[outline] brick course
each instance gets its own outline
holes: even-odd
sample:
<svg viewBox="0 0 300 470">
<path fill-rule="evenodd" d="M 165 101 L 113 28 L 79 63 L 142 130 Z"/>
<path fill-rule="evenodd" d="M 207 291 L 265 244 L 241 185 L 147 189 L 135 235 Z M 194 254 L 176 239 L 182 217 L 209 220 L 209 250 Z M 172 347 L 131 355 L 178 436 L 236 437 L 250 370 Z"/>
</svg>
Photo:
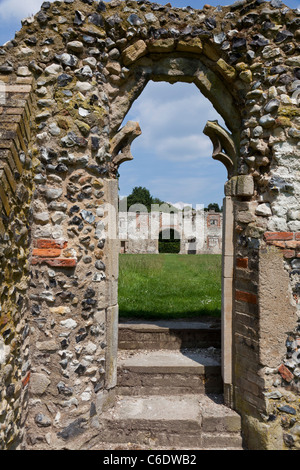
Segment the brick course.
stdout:
<svg viewBox="0 0 300 470">
<path fill-rule="evenodd" d="M 31 264 L 34 265 L 45 263 L 53 267 L 76 267 L 77 263 L 77 259 L 70 257 L 69 259 L 62 255 L 62 250 L 66 248 L 68 243 L 64 240 L 38 239 L 34 241 L 35 248 L 32 251 L 32 255 Z"/>
<path fill-rule="evenodd" d="M 289 259 L 300 256 L 300 232 L 267 232 L 264 234 L 264 238 L 267 244 L 282 249 L 282 253 L 285 258 Z"/>
</svg>

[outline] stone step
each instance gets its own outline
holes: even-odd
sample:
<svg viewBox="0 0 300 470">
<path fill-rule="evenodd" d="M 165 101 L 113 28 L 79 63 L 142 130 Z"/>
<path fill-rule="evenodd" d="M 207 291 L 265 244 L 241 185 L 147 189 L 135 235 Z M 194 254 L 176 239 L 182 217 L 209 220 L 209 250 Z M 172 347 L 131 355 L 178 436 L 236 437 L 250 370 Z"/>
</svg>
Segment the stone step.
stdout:
<svg viewBox="0 0 300 470">
<path fill-rule="evenodd" d="M 221 376 L 221 367 L 220 350 L 209 348 L 210 349 L 174 351 L 170 350 L 128 352 L 120 351 L 118 361 L 118 393 L 122 395 L 162 395 L 198 394 L 205 393 L 222 393 L 223 389 L 223 384 Z"/>
<path fill-rule="evenodd" d="M 221 348 L 221 324 L 219 319 L 210 319 L 202 319 L 198 321 L 165 321 L 161 320 L 155 321 L 124 321 L 119 324 L 119 349 L 139 350 L 137 349 L 156 350 L 166 349 L 173 350 L 179 350 L 183 348 L 207 348 L 211 346 L 217 348 Z"/>
<path fill-rule="evenodd" d="M 125 397 L 119 396 L 115 407 L 102 415 L 99 439 L 102 443 L 112 443 L 148 446 L 151 450 L 163 447 L 176 448 L 185 448 L 212 449 L 221 448 L 242 449 L 241 426 L 241 420 L 238 414 L 223 405 L 222 395 L 181 395 L 183 396 Z"/>
</svg>

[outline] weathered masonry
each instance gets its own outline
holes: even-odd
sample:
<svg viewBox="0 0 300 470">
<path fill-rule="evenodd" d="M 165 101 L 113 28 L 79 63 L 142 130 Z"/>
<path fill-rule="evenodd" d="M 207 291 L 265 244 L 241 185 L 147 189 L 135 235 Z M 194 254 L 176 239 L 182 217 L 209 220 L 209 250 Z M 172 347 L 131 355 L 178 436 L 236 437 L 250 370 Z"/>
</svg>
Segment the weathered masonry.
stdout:
<svg viewBox="0 0 300 470">
<path fill-rule="evenodd" d="M 38 449 L 83 448 L 90 438 L 100 432 L 102 411 L 114 405 L 118 319 L 118 261 L 119 243 L 114 229 L 117 225 L 118 166 L 131 157 L 130 144 L 141 132 L 137 124 L 130 122 L 120 129 L 129 108 L 150 80 L 193 83 L 208 98 L 225 121 L 230 132 L 224 130 L 215 122 L 209 122 L 203 132 L 213 141 L 213 158 L 223 162 L 229 172 L 225 187 L 223 253 L 223 378 L 226 403 L 242 416 L 244 442 L 247 449 L 300 449 L 299 403 L 300 343 L 298 299 L 300 294 L 300 208 L 299 156 L 300 117 L 299 104 L 300 56 L 299 46 L 300 26 L 299 10 L 290 10 L 278 0 L 239 1 L 231 6 L 216 8 L 206 5 L 199 11 L 188 8 L 179 9 L 146 1 L 114 0 L 108 3 L 85 0 L 67 0 L 44 4 L 36 16 L 25 20 L 15 38 L 0 49 L 1 104 L 0 109 L 0 404 L 0 449 Z"/>
<path fill-rule="evenodd" d="M 151 214 L 147 212 L 119 212 L 119 227 L 120 253 L 139 253 L 150 254 L 159 253 L 159 237 L 161 233 L 166 239 L 171 237 L 171 230 L 175 230 L 175 236 L 179 243 L 180 249 L 180 254 L 222 254 L 222 213 L 218 213 L 214 211 L 205 212 L 204 210 L 180 211 L 174 214 L 166 212 L 152 212 Z"/>
</svg>

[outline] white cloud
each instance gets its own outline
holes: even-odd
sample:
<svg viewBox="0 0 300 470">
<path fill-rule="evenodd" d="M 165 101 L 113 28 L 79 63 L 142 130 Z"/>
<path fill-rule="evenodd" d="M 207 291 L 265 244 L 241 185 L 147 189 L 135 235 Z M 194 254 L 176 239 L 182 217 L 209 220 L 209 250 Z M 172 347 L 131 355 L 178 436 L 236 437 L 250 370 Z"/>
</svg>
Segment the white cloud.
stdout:
<svg viewBox="0 0 300 470">
<path fill-rule="evenodd" d="M 150 82 L 141 95 L 135 102 L 124 123 L 128 120 L 134 120 L 140 123 L 142 131 L 142 135 L 132 143 L 132 151 L 134 161 L 124 165 L 120 169 L 120 187 L 123 194 L 130 193 L 133 186 L 144 186 L 148 188 L 153 196 L 170 201 L 183 201 L 189 204 L 207 204 L 211 202 L 221 203 L 224 193 L 224 184 L 226 180 L 226 171 L 224 166 L 212 159 L 212 144 L 209 138 L 202 133 L 207 120 L 218 120 L 224 127 L 224 123 L 209 101 L 204 97 L 194 85 L 179 83 L 172 86 L 165 82 L 157 83 Z"/>
<path fill-rule="evenodd" d="M 140 97 L 134 104 L 125 121 L 129 120 L 139 121 L 143 134 L 133 142 L 132 149 L 133 155 L 139 155 L 146 152 L 160 159 L 175 162 L 196 162 L 201 158 L 211 156 L 212 152 L 212 147 L 210 139 L 202 133 L 207 120 L 213 120 L 219 117 L 209 101 L 203 97 L 195 86 L 181 83 L 173 86 L 166 83 L 155 84 L 150 82 Z M 222 125 L 222 119 L 218 118 Z"/>
<path fill-rule="evenodd" d="M 180 136 L 168 137 L 163 140 L 157 144 L 156 149 L 157 154 L 162 158 L 170 161 L 177 162 L 186 162 L 197 161 L 201 158 L 205 158 L 212 153 L 212 145 L 209 139 L 205 136 L 200 134 L 201 135 L 194 135 Z"/>
<path fill-rule="evenodd" d="M 2 0 L 0 3 L 0 17 L 1 21 L 21 20 L 25 18 L 35 14 L 40 10 L 43 0 L 27 0 L 23 1 L 17 0 Z"/>
</svg>

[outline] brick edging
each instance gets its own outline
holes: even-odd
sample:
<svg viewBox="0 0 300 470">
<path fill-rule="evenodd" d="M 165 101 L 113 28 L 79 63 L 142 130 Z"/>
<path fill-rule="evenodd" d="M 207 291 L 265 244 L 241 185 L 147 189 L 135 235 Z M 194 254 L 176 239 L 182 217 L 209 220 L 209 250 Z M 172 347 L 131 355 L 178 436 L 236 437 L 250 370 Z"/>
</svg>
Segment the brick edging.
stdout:
<svg viewBox="0 0 300 470">
<path fill-rule="evenodd" d="M 264 237 L 265 242 L 269 245 L 274 246 L 282 250 L 283 256 L 288 259 L 300 257 L 300 232 L 265 232 Z"/>
<path fill-rule="evenodd" d="M 28 145 L 31 136 L 29 123 L 32 104 L 32 100 L 31 96 L 32 88 L 32 84 L 15 84 L 5 84 L 5 102 L 1 104 L 0 109 L 0 215 L 9 216 L 11 209 L 11 201 L 16 190 L 19 178 L 23 171 L 23 165 L 20 159 L 20 152 L 27 153 Z M 0 216 L 0 235 L 4 230 Z M 0 80 L 4 77 L 0 76 Z"/>
<path fill-rule="evenodd" d="M 73 257 L 68 257 L 64 256 L 63 250 L 67 248 L 68 242 L 64 240 L 40 239 L 34 240 L 34 246 L 32 252 L 31 265 L 36 265 L 40 264 L 45 263 L 52 267 L 62 267 L 71 268 L 76 267 L 77 263 L 77 259 Z"/>
</svg>

